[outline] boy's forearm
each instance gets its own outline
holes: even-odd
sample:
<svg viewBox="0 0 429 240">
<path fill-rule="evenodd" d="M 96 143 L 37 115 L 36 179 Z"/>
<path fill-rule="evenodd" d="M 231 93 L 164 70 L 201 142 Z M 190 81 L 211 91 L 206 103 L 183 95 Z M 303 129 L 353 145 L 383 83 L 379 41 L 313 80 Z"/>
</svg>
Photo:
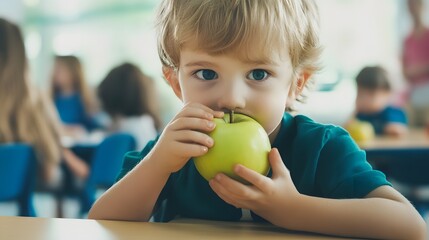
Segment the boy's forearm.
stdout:
<svg viewBox="0 0 429 240">
<path fill-rule="evenodd" d="M 319 198 L 302 195 L 302 199 L 298 203 L 291 212 L 282 212 L 278 211 L 277 214 L 267 214 L 267 220 L 279 226 L 294 230 L 304 231 L 343 236 L 385 239 L 424 239 L 425 234 L 425 223 L 411 205 L 393 200 L 378 198 L 352 199 L 343 200 Z"/>
<path fill-rule="evenodd" d="M 158 197 L 167 181 L 170 174 L 162 170 L 162 166 L 157 165 L 156 159 L 150 159 L 150 157 L 146 157 L 131 171 L 122 179 L 113 186 L 101 197 L 96 202 L 89 212 L 88 217 L 93 219 L 114 220 L 143 221 L 148 221 L 151 216 Z"/>
</svg>

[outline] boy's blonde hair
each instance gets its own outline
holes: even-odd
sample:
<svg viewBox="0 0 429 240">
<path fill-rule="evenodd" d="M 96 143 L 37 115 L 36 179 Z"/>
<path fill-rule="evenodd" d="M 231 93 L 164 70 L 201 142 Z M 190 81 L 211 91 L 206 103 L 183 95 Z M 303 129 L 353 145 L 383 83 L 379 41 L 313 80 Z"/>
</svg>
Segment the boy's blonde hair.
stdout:
<svg viewBox="0 0 429 240">
<path fill-rule="evenodd" d="M 157 17 L 158 45 L 158 53 L 163 65 L 176 69 L 180 66 L 180 50 L 185 45 L 192 45 L 195 49 L 207 51 L 212 54 L 220 54 L 230 52 L 234 53 L 243 60 L 261 60 L 269 62 L 273 54 L 277 54 L 281 57 L 288 53 L 291 58 L 292 66 L 296 74 L 300 68 L 312 73 L 319 69 L 318 60 L 321 51 L 318 35 L 318 13 L 316 3 L 312 0 L 172 0 L 164 0 L 161 4 Z"/>
</svg>

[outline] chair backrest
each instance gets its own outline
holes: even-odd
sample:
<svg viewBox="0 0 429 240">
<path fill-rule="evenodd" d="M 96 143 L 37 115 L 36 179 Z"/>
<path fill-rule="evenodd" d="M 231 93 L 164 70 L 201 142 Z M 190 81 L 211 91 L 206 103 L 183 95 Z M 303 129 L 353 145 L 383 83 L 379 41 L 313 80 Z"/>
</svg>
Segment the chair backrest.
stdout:
<svg viewBox="0 0 429 240">
<path fill-rule="evenodd" d="M 82 193 L 80 202 L 81 206 L 80 213 L 84 214 L 88 212 L 95 200 L 96 191 L 97 187 L 101 187 L 108 188 L 113 185 L 121 169 L 124 156 L 125 153 L 136 149 L 136 140 L 132 135 L 125 133 L 115 133 L 104 139 L 96 149 L 92 159 L 90 174 L 87 180 Z"/>
<path fill-rule="evenodd" d="M 126 152 L 130 151 L 135 150 L 136 146 L 135 138 L 131 135 L 126 133 L 114 133 L 103 140 L 100 144 L 96 149 L 92 160 L 90 176 L 87 181 L 98 186 L 110 187 L 114 183 L 119 172 L 122 166 L 123 159 Z"/>
<path fill-rule="evenodd" d="M 35 216 L 32 197 L 35 183 L 36 171 L 36 159 L 32 147 L 26 144 L 16 143 L 12 144 L 0 144 L 0 201 L 17 201 L 19 205 L 19 215 L 24 216 Z"/>
</svg>

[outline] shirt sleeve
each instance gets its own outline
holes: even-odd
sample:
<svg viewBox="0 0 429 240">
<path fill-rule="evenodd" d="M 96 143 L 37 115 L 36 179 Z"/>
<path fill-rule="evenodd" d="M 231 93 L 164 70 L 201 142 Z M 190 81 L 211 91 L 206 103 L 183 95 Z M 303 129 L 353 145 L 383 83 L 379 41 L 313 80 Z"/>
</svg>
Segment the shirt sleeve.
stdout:
<svg viewBox="0 0 429 240">
<path fill-rule="evenodd" d="M 320 153 L 316 175 L 316 183 L 322 197 L 339 199 L 350 198 L 362 198 L 377 188 L 384 185 L 392 186 L 386 179 L 385 175 L 381 172 L 373 169 L 366 159 L 366 152 L 360 149 L 344 129 L 337 127 L 332 127 L 327 130 L 325 134 L 325 143 Z"/>
<path fill-rule="evenodd" d="M 403 110 L 399 109 L 400 108 L 389 107 L 386 112 L 386 122 L 389 123 L 401 123 L 405 125 L 407 124 L 407 119 L 406 115 Z"/>
<path fill-rule="evenodd" d="M 124 157 L 122 168 L 116 180 L 117 181 L 121 180 L 124 176 L 136 166 L 151 150 L 155 144 L 156 140 L 153 140 L 148 143 L 141 152 L 135 151 L 127 152 Z"/>
<path fill-rule="evenodd" d="M 144 148 L 141 152 L 136 151 L 132 151 L 125 154 L 121 171 L 120 171 L 116 180 L 117 181 L 121 180 L 127 174 L 135 167 L 140 163 L 143 158 L 150 152 L 156 143 L 159 137 L 158 135 L 158 138 L 149 142 Z M 171 175 L 167 182 L 160 194 L 158 198 L 157 202 L 161 202 L 163 200 L 167 198 L 168 189 L 170 188 L 171 184 Z"/>
<path fill-rule="evenodd" d="M 116 180 L 117 181 L 121 180 L 124 176 L 136 166 L 141 160 L 143 158 L 140 152 L 136 151 L 131 151 L 133 152 L 127 152 L 124 157 L 122 168 L 119 173 Z"/>
</svg>

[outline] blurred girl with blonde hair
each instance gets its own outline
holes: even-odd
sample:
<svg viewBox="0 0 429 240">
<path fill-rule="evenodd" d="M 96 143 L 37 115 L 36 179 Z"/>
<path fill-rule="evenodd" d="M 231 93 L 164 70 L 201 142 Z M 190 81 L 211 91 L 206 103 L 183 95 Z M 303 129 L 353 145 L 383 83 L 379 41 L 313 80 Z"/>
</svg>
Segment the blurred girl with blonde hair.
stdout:
<svg viewBox="0 0 429 240">
<path fill-rule="evenodd" d="M 4 19 L 0 18 L 0 130 L 0 144 L 18 142 L 27 143 L 33 146 L 39 163 L 39 172 L 43 183 L 52 184 L 58 181 L 59 173 L 59 166 L 63 157 L 66 165 L 79 177 L 85 178 L 88 173 L 88 168 L 84 162 L 67 149 L 62 147 L 60 143 L 60 132 L 58 117 L 50 101 L 46 98 L 30 84 L 28 77 L 28 66 L 25 49 L 21 32 L 18 26 Z"/>
</svg>

